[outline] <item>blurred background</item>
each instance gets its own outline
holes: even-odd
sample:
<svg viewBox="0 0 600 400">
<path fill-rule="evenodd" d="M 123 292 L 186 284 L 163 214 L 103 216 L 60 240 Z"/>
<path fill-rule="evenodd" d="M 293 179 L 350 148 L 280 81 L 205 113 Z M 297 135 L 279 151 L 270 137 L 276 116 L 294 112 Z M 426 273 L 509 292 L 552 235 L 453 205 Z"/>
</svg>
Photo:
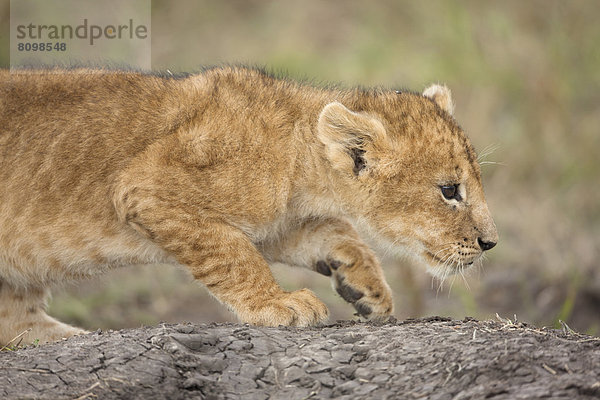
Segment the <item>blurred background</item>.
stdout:
<svg viewBox="0 0 600 400">
<path fill-rule="evenodd" d="M 482 166 L 487 200 L 500 232 L 500 244 L 490 252 L 482 268 L 472 271 L 466 279 L 450 278 L 442 284 L 424 273 L 424 269 L 405 260 L 384 260 L 386 275 L 395 295 L 397 318 L 431 315 L 494 318 L 495 314 L 542 326 L 559 326 L 559 320 L 582 332 L 600 335 L 600 42 L 600 8 L 597 1 L 554 0 L 486 2 L 478 1 L 299 1 L 181 1 L 152 0 L 152 69 L 194 72 L 202 66 L 235 63 L 264 66 L 277 73 L 314 82 L 340 82 L 344 85 L 377 85 L 421 91 L 431 82 L 444 82 L 452 89 L 456 107 L 455 116 L 480 153 L 494 150 L 484 159 L 495 163 Z M 144 266 L 118 270 L 92 281 L 79 282 L 56 291 L 49 310 L 57 318 L 89 329 L 130 327 L 161 322 L 234 321 L 233 317 L 183 270 L 167 266 Z M 332 291 L 328 279 L 312 272 L 276 266 L 274 272 L 285 289 L 312 287 L 331 309 L 332 320 L 353 318 L 353 309 Z M 0 0 L 0 67 L 9 67 L 9 0 Z"/>
</svg>

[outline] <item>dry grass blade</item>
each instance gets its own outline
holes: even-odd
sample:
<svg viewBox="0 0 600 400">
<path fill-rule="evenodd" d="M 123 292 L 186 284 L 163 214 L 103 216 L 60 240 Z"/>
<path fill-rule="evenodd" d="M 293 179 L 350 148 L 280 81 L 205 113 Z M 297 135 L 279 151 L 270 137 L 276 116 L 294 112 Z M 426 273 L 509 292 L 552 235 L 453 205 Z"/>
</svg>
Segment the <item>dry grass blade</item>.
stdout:
<svg viewBox="0 0 600 400">
<path fill-rule="evenodd" d="M 86 393 L 80 396 L 73 400 L 83 400 L 91 398 L 97 398 L 97 394 L 96 396 L 95 394 L 90 392 L 91 390 L 95 388 L 101 384 L 100 382 L 96 382 L 85 390 Z"/>
<path fill-rule="evenodd" d="M 555 370 L 545 364 L 542 364 L 542 367 L 547 371 L 553 375 L 555 375 L 558 373 Z"/>
<path fill-rule="evenodd" d="M 12 339 L 4 346 L 0 349 L 0 351 L 13 350 L 19 346 L 21 344 L 23 336 L 30 332 L 33 328 L 28 328 Z M 18 340 L 20 341 L 13 346 L 13 344 Z"/>
</svg>

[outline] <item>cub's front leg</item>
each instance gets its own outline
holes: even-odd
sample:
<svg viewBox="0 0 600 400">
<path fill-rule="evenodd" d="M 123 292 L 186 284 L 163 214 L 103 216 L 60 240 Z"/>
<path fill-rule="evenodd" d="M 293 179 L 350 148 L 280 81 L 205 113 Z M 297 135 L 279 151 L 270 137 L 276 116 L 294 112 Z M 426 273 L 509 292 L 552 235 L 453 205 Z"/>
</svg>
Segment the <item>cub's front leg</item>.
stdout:
<svg viewBox="0 0 600 400">
<path fill-rule="evenodd" d="M 287 293 L 276 282 L 266 261 L 243 232 L 225 222 L 217 216 L 202 215 L 198 210 L 188 211 L 186 205 L 174 201 L 163 202 L 156 197 L 142 197 L 135 191 L 126 196 L 122 208 L 121 217 L 132 227 L 171 254 L 179 264 L 186 266 L 197 280 L 204 284 L 213 295 L 232 310 L 242 322 L 258 325 L 275 326 L 281 325 L 302 327 L 323 323 L 328 318 L 328 309 L 308 288 Z"/>
<path fill-rule="evenodd" d="M 266 247 L 264 251 L 267 258 L 278 262 L 305 267 L 332 278 L 333 286 L 340 296 L 353 305 L 360 315 L 370 319 L 385 319 L 393 313 L 393 304 L 391 292 L 377 258 L 367 245 L 363 243 L 350 223 L 337 219 L 326 219 L 328 220 L 308 221 L 292 232 L 279 242 Z"/>
</svg>

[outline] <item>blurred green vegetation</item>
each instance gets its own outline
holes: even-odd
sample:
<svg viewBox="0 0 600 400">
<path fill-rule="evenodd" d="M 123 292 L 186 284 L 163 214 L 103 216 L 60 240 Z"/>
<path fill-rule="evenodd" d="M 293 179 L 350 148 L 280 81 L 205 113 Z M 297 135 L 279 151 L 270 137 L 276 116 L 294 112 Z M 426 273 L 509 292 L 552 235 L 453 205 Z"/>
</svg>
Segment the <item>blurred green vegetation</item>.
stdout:
<svg viewBox="0 0 600 400">
<path fill-rule="evenodd" d="M 475 1 L 302 1 L 152 1 L 152 57 L 154 70 L 194 71 L 205 65 L 236 63 L 260 65 L 295 78 L 352 85 L 380 85 L 421 90 L 430 82 L 444 82 L 453 90 L 457 118 L 479 151 L 491 145 L 497 150 L 485 159 L 500 163 L 482 166 L 487 196 L 500 233 L 500 244 L 491 252 L 482 270 L 473 272 L 466 283 L 459 278 L 446 282 L 440 292 L 420 267 L 396 260 L 385 260 L 386 272 L 396 297 L 397 318 L 438 313 L 460 318 L 468 314 L 485 319 L 498 314 L 542 325 L 554 325 L 560 318 L 577 330 L 600 334 L 600 202 L 598 154 L 600 147 L 600 10 L 596 1 L 566 1 L 552 0 L 487 2 Z M 55 316 L 90 328 L 132 326 L 164 320 L 232 320 L 230 315 L 182 272 L 162 266 L 117 271 L 94 283 L 84 282 L 55 297 L 51 309 Z M 334 318 L 350 318 L 353 310 L 333 294 L 326 279 L 309 272 L 275 268 L 282 284 L 289 289 L 307 286 L 315 289 L 332 309 Z M 8 67 L 8 0 L 1 7 L 0 65 Z"/>
</svg>

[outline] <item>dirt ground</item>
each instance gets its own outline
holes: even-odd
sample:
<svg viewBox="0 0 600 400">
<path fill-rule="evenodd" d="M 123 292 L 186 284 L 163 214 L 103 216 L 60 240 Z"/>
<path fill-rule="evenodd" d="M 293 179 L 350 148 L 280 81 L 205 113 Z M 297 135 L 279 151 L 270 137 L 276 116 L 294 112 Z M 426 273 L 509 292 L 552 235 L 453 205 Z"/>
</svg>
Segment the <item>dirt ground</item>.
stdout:
<svg viewBox="0 0 600 400">
<path fill-rule="evenodd" d="M 457 320 L 436 317 L 377 324 L 354 322 L 339 322 L 333 325 L 308 329 L 255 327 L 237 324 L 171 325 L 95 333 L 44 346 L 0 352 L 0 399 L 115 399 L 132 398 L 155 399 L 266 399 L 349 398 L 379 399 L 394 398 L 459 399 L 474 398 L 519 399 L 551 398 L 555 399 L 600 398 L 600 339 L 575 333 L 566 327 L 562 330 L 540 330 L 508 320 L 493 321 Z"/>
</svg>

